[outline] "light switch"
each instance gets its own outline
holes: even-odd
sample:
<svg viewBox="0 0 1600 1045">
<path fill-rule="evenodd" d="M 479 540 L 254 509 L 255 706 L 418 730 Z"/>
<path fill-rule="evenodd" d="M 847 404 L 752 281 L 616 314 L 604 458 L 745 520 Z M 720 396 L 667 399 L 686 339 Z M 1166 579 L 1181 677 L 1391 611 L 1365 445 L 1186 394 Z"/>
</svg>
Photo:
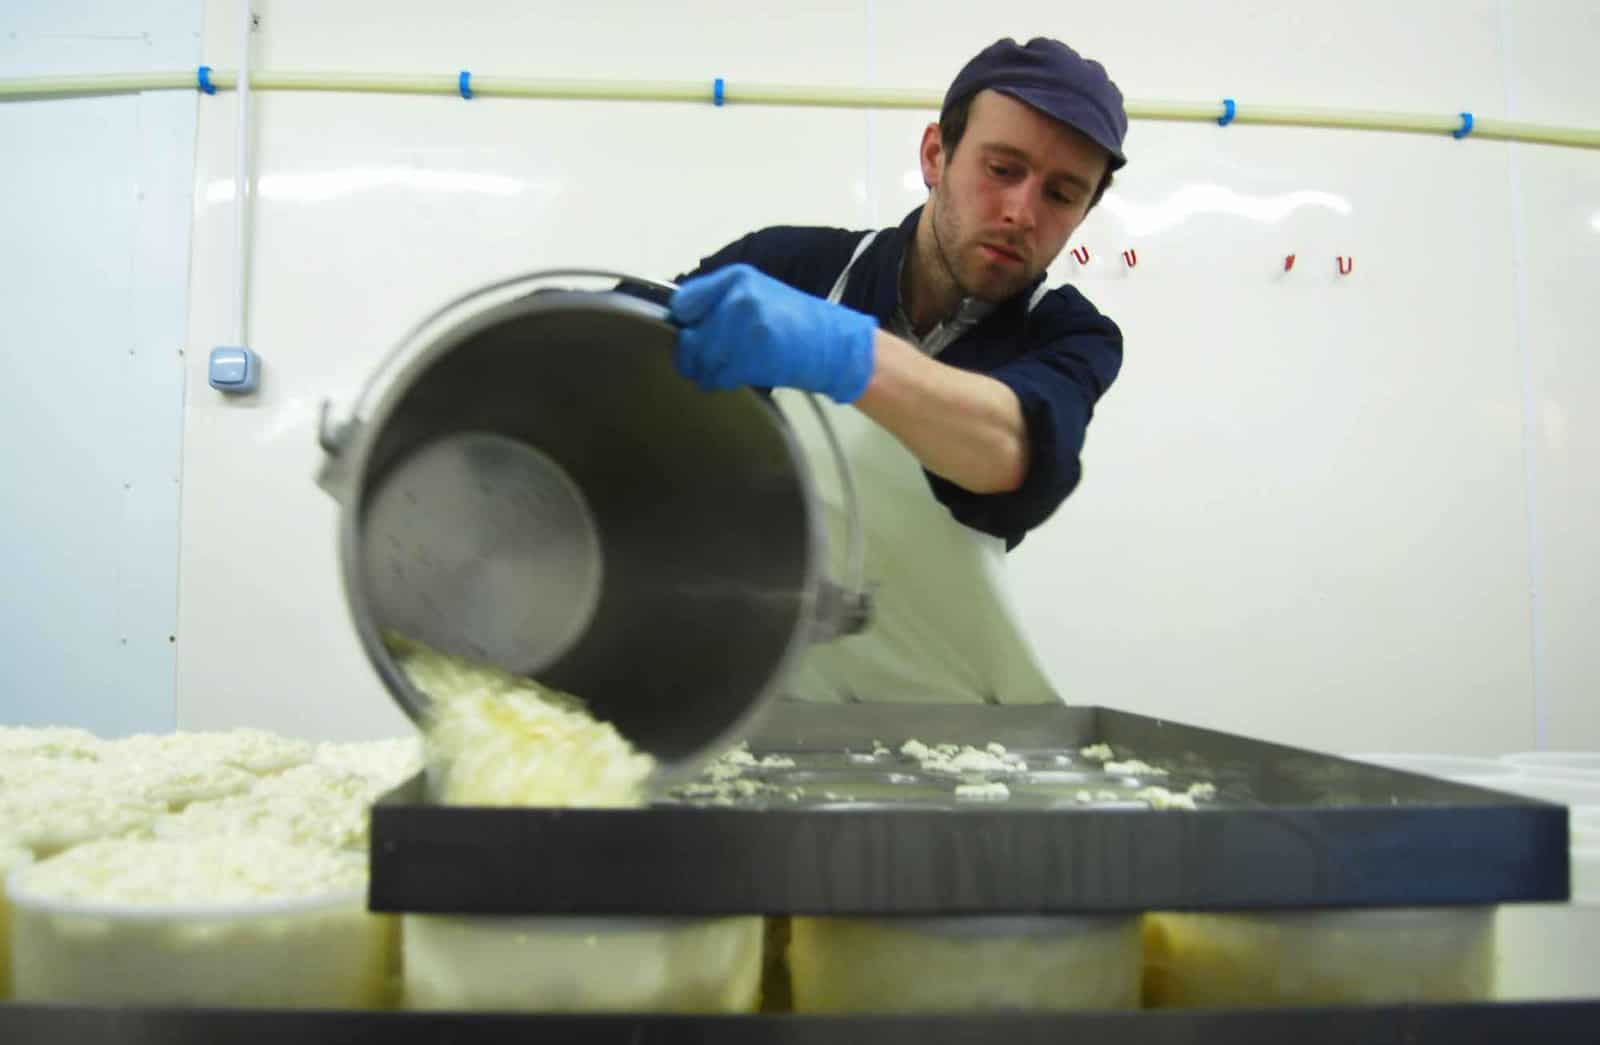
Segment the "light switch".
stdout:
<svg viewBox="0 0 1600 1045">
<path fill-rule="evenodd" d="M 210 386 L 225 393 L 240 394 L 254 391 L 258 385 L 259 375 L 259 358 L 249 348 L 221 346 L 211 349 L 208 376 Z"/>
</svg>

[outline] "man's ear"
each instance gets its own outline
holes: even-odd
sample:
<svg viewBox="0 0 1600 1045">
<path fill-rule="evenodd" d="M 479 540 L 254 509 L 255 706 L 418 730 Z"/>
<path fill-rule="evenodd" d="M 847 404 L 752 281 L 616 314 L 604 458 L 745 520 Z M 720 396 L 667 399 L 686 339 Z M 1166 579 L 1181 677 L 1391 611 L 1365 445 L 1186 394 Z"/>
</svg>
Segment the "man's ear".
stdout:
<svg viewBox="0 0 1600 1045">
<path fill-rule="evenodd" d="M 923 180 L 930 193 L 936 189 L 942 177 L 945 158 L 939 126 L 936 122 L 925 126 L 919 150 L 919 157 Z"/>
</svg>

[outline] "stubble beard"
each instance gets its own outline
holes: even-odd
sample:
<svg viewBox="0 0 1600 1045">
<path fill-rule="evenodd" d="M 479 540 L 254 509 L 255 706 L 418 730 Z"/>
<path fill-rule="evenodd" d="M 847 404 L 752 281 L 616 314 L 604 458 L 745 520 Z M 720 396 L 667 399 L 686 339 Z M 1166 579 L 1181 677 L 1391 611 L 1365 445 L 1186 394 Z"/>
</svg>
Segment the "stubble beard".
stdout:
<svg viewBox="0 0 1600 1045">
<path fill-rule="evenodd" d="M 1025 272 L 1017 281 L 1003 281 L 994 293 L 984 294 L 974 291 L 969 283 L 961 276 L 959 266 L 960 258 L 951 254 L 947 248 L 947 243 L 953 243 L 959 248 L 962 242 L 962 228 L 943 204 L 944 197 L 936 190 L 933 194 L 933 218 L 931 223 L 934 235 L 934 246 L 941 266 L 962 299 L 975 298 L 993 303 L 1002 302 L 1030 283 L 1036 274 Z"/>
<path fill-rule="evenodd" d="M 934 191 L 932 225 L 935 252 L 946 275 L 956 289 L 961 299 L 973 296 L 966 284 L 961 277 L 956 266 L 959 259 L 952 258 L 945 245 L 946 237 L 959 244 L 961 230 L 949 216 L 943 202 L 943 195 Z"/>
</svg>

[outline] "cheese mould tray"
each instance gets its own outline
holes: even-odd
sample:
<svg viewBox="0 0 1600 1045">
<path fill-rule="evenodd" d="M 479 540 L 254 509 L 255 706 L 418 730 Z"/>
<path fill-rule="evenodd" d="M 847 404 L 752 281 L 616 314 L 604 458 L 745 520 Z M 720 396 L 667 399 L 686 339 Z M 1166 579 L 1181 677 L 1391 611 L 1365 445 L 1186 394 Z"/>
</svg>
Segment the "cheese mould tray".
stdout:
<svg viewBox="0 0 1600 1045">
<path fill-rule="evenodd" d="M 448 808 L 427 803 L 421 776 L 384 797 L 372 810 L 370 907 L 389 912 L 517 914 L 974 914 L 1462 905 L 1564 900 L 1568 893 L 1566 809 L 1556 805 L 1216 731 L 1099 707 L 888 704 L 784 704 L 770 708 L 735 761 L 719 760 L 714 781 L 683 782 L 640 809 Z"/>
<path fill-rule="evenodd" d="M 871 1042 L 875 1045 L 971 1045 L 974 1041 L 1029 1045 L 1069 1041 L 1077 1045 L 1203 1045 L 1279 1045 L 1288 1040 L 1300 1045 L 1503 1045 L 1508 1042 L 1536 1042 L 1540 1045 L 1593 1045 L 1600 1022 L 1600 1001 L 1525 1004 L 1469 1004 L 1257 1010 L 1184 1010 L 1037 1014 L 995 1013 L 962 1015 L 826 1017 L 781 1015 L 724 1016 L 570 1015 L 198 1009 L 154 1009 L 0 1004 L 0 1040 L 12 1045 L 242 1045 L 382 1043 L 386 1045 L 514 1045 L 533 1041 L 669 1045 L 745 1045 L 749 1043 L 812 1045 Z"/>
</svg>

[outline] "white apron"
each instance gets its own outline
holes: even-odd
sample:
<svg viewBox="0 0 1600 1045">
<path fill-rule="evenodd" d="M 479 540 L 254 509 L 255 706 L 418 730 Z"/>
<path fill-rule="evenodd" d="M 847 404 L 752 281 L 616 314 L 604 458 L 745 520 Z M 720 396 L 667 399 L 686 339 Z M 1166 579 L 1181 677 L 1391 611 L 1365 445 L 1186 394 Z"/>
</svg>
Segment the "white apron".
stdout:
<svg viewBox="0 0 1600 1045">
<path fill-rule="evenodd" d="M 919 461 L 892 434 L 855 408 L 817 397 L 837 435 L 853 470 L 863 519 L 867 584 L 873 593 L 873 616 L 865 632 L 811 647 L 785 681 L 786 698 L 820 702 L 1046 703 L 1059 701 L 1024 636 L 1006 582 L 1004 541 L 961 525 L 932 493 Z M 826 522 L 834 577 L 843 578 L 846 526 L 837 466 L 804 393 L 779 389 L 773 393 L 805 451 Z M 827 298 L 838 304 L 851 269 L 875 234 L 865 236 Z"/>
</svg>

